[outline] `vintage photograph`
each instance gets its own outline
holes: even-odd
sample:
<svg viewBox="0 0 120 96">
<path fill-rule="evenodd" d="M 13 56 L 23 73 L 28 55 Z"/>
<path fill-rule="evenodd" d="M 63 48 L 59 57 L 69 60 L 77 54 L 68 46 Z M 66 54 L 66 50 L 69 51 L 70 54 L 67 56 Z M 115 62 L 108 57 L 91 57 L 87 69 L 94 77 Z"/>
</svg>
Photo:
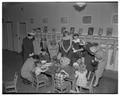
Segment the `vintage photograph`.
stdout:
<svg viewBox="0 0 120 96">
<path fill-rule="evenodd" d="M 2 65 L 2 94 L 76 94 L 118 94 L 118 16 L 118 1 L 110 1 L 102 2 L 104 1 L 80 2 L 77 1 L 71 2 L 2 2 Z M 111 24 L 111 19 L 114 21 Z"/>
</svg>

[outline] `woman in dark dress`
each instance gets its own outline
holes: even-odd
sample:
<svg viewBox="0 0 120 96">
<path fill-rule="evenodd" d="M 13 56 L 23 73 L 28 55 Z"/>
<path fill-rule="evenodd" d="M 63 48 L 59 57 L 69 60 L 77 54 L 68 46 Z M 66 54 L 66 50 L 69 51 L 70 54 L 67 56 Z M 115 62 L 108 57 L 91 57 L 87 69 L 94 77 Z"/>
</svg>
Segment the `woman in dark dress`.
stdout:
<svg viewBox="0 0 120 96">
<path fill-rule="evenodd" d="M 27 38 L 26 36 L 23 40 L 22 48 L 23 56 L 23 61 L 24 61 L 31 55 L 33 55 L 34 51 L 33 42 L 35 33 L 34 32 L 30 32 L 29 34 L 28 32 Z"/>
<path fill-rule="evenodd" d="M 66 57 L 70 59 L 72 62 L 71 58 L 72 60 L 72 53 L 73 55 L 72 48 L 72 37 L 70 36 L 68 31 L 65 31 L 63 35 L 63 37 L 59 44 L 59 56 L 62 57 Z M 71 61 L 70 63 L 72 64 Z"/>
</svg>

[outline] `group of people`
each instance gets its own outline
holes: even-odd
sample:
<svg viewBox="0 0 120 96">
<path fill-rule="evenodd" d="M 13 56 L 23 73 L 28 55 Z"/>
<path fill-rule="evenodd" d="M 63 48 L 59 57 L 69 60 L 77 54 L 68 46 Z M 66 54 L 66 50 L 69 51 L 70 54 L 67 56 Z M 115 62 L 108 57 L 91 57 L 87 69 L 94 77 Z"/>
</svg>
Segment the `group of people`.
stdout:
<svg viewBox="0 0 120 96">
<path fill-rule="evenodd" d="M 71 36 L 68 31 L 64 31 L 63 36 L 64 37 L 60 40 L 62 41 L 57 42 L 54 40 L 53 40 L 46 44 L 46 48 L 44 45 L 45 45 L 35 32 L 28 33 L 27 37 L 25 38 L 24 38 L 22 47 L 23 49 L 23 56 L 24 64 L 21 70 L 21 75 L 22 77 L 27 79 L 27 80 L 31 81 L 31 80 L 27 78 L 31 78 L 30 73 L 31 69 L 32 70 L 34 64 L 33 63 L 35 62 L 40 59 L 53 60 L 60 60 L 64 58 L 68 58 L 66 62 L 69 64 L 67 65 L 74 67 L 76 71 L 75 72 L 75 78 L 77 78 L 76 83 L 77 86 L 83 86 L 87 83 L 86 74 L 91 74 L 89 73 L 94 72 L 95 74 L 95 81 L 93 86 L 95 87 L 96 86 L 99 84 L 99 79 L 101 78 L 106 65 L 106 47 L 101 44 L 95 43 L 96 42 L 90 43 L 92 42 L 86 42 L 83 40 L 79 38 L 79 34 L 75 33 Z M 28 70 L 27 73 L 24 71 Z M 29 66 L 33 66 L 31 67 L 27 67 Z M 32 63 L 30 63 L 31 61 Z M 26 66 L 27 64 L 28 66 Z M 27 75 L 28 74 L 30 75 Z"/>
</svg>

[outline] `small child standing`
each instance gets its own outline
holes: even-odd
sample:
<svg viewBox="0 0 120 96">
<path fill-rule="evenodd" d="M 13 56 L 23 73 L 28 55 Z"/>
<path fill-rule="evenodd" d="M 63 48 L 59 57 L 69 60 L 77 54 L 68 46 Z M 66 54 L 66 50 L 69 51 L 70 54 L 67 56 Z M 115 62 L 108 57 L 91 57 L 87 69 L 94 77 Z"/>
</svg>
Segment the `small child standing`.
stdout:
<svg viewBox="0 0 120 96">
<path fill-rule="evenodd" d="M 76 84 L 76 88 L 77 92 L 80 92 L 81 91 L 81 87 L 83 87 L 87 85 L 87 76 L 86 78 L 87 70 L 85 64 L 81 64 L 81 66 L 80 64 L 78 68 L 77 66 L 77 70 L 75 72 Z M 80 88 L 80 89 L 79 90 L 79 88 Z"/>
</svg>

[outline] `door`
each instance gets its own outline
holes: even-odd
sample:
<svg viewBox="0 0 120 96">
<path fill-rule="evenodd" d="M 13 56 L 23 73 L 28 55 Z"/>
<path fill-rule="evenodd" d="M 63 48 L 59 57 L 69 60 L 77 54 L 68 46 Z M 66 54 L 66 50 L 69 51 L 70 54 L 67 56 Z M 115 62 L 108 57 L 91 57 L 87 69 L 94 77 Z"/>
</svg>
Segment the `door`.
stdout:
<svg viewBox="0 0 120 96">
<path fill-rule="evenodd" d="M 14 45 L 13 41 L 14 43 L 13 32 L 13 22 L 11 21 L 7 21 L 2 25 L 4 25 L 3 28 L 4 33 L 3 34 L 3 44 L 4 42 L 3 46 L 4 48 L 10 50 L 10 51 L 14 51 Z"/>
<path fill-rule="evenodd" d="M 8 45 L 7 41 L 8 42 L 7 36 L 6 25 L 4 21 L 2 24 L 2 47 L 3 49 L 7 49 L 7 43 Z"/>
</svg>

